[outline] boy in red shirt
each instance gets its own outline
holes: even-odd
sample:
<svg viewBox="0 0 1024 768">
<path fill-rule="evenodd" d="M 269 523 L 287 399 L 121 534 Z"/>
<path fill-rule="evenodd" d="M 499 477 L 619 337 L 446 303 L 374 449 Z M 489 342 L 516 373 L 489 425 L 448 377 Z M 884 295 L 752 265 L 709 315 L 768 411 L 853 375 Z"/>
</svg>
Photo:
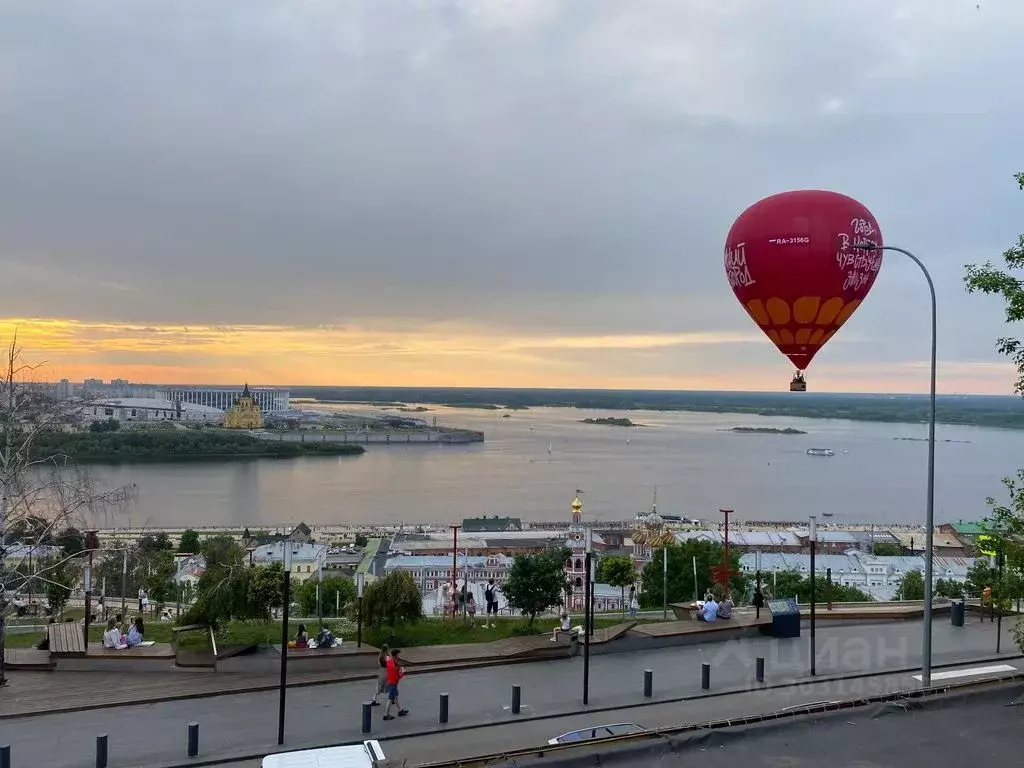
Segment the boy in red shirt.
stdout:
<svg viewBox="0 0 1024 768">
<path fill-rule="evenodd" d="M 408 710 L 402 708 L 399 701 L 398 684 L 404 673 L 404 669 L 398 657 L 401 649 L 392 649 L 387 661 L 386 672 L 386 678 L 388 693 L 388 702 L 385 709 L 383 720 L 393 720 L 395 716 L 390 714 L 392 707 L 397 707 L 399 716 L 404 716 L 408 714 Z"/>
</svg>

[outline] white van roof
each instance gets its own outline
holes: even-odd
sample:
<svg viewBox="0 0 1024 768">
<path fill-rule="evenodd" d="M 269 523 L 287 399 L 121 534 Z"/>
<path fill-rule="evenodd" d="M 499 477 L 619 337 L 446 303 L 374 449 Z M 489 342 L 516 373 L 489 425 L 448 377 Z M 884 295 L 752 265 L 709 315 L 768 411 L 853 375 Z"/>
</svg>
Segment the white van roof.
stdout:
<svg viewBox="0 0 1024 768">
<path fill-rule="evenodd" d="M 377 740 L 371 740 L 359 745 L 352 745 L 281 753 L 265 756 L 262 763 L 262 768 L 375 768 L 379 762 L 384 760 L 384 754 Z"/>
</svg>

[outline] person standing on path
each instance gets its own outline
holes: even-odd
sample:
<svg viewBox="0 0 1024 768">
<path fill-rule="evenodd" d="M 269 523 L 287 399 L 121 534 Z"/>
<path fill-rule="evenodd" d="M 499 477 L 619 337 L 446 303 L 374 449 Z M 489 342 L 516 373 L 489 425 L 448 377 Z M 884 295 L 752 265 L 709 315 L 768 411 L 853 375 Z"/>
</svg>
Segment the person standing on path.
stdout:
<svg viewBox="0 0 1024 768">
<path fill-rule="evenodd" d="M 380 650 L 378 658 L 378 673 L 376 683 L 376 689 L 371 701 L 372 706 L 379 706 L 380 704 L 378 697 L 383 694 L 387 694 L 387 675 L 388 661 L 390 656 L 389 649 L 387 644 L 383 644 Z"/>
<path fill-rule="evenodd" d="M 485 591 L 486 613 L 484 628 L 488 628 L 497 627 L 496 622 L 498 611 L 498 600 L 497 587 L 493 578 L 491 578 Z"/>
<path fill-rule="evenodd" d="M 399 699 L 399 681 L 404 675 L 404 668 L 399 659 L 400 648 L 391 649 L 386 668 L 386 678 L 388 689 L 388 702 L 385 708 L 383 720 L 395 720 L 395 715 L 390 714 L 393 707 L 397 708 L 397 716 L 408 716 L 408 710 L 402 708 Z"/>
</svg>

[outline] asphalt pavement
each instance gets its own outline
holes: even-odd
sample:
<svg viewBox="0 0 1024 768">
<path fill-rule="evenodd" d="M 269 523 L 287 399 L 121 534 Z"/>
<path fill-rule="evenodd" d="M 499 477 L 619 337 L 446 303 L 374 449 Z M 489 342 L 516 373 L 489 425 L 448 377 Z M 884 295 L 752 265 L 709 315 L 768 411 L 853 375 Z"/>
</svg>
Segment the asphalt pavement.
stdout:
<svg viewBox="0 0 1024 768">
<path fill-rule="evenodd" d="M 577 714 L 525 722 L 513 722 L 457 733 L 439 733 L 407 738 L 381 739 L 382 750 L 395 764 L 411 766 L 509 752 L 543 745 L 550 738 L 578 728 L 613 722 L 635 722 L 650 730 L 774 713 L 802 705 L 882 695 L 912 688 L 916 682 L 910 674 L 882 674 L 852 683 L 818 682 L 791 688 L 735 693 L 716 697 L 589 714 Z M 909 742 L 899 742 L 899 729 L 922 724 L 894 720 L 879 744 L 874 731 L 865 739 L 866 720 L 877 717 L 878 707 L 865 712 L 845 711 L 838 715 L 796 720 L 765 732 L 743 728 L 743 739 L 712 736 L 712 744 L 697 744 L 675 756 L 637 755 L 615 762 L 615 752 L 602 750 L 600 765 L 615 766 L 651 765 L 666 766 L 678 765 L 690 768 L 729 766 L 813 768 L 824 764 L 844 768 L 898 768 L 913 763 L 935 767 L 967 764 L 916 759 L 928 738 L 939 745 L 945 739 L 918 726 Z M 1008 740 L 1018 745 L 1016 730 L 1005 722 L 1008 716 L 1016 720 L 1016 710 L 1005 707 L 1005 696 L 997 693 L 985 700 L 998 704 L 999 744 Z M 935 726 L 942 720 L 943 733 L 960 739 L 965 720 L 962 712 L 956 717 L 935 718 Z M 261 760 L 245 760 L 224 764 L 224 768 L 259 768 Z M 832 728 L 819 732 L 817 726 L 831 722 Z M 591 757 L 587 764 L 599 764 Z M 1009 686 L 1019 693 L 1020 686 Z"/>
<path fill-rule="evenodd" d="M 279 698 L 274 691 L 11 719 L 0 722 L 0 744 L 11 744 L 13 755 L 31 755 L 31 764 L 56 768 L 94 766 L 93 747 L 97 733 L 110 734 L 110 768 L 173 760 L 185 754 L 186 722 L 199 722 L 201 755 L 270 748 L 275 744 Z M 711 664 L 711 692 L 754 689 L 754 658 L 766 658 L 766 686 L 807 681 L 809 637 L 794 639 L 763 638 L 592 657 L 590 708 L 610 708 L 701 695 L 700 664 Z M 552 717 L 581 711 L 582 657 L 534 663 L 411 676 L 402 686 L 402 701 L 412 714 L 388 723 L 381 721 L 382 706 L 374 712 L 372 738 L 386 739 L 412 733 L 435 733 L 445 729 L 437 724 L 438 693 L 450 694 L 450 721 L 447 728 L 508 723 L 516 718 L 509 712 L 511 685 L 522 685 L 522 718 Z M 817 676 L 880 672 L 920 666 L 921 622 L 818 628 Z M 292 747 L 360 740 L 360 705 L 372 692 L 373 682 L 362 681 L 288 690 L 286 744 Z M 934 623 L 933 664 L 961 662 L 994 655 L 995 625 L 976 623 L 964 628 L 952 628 L 947 620 Z M 443 735 L 440 740 L 451 749 L 487 741 L 487 729 Z M 646 701 L 642 695 L 643 670 L 654 670 L 654 699 Z M 1018 653 L 1010 638 L 1010 622 L 1004 622 L 1003 653 Z M 749 693 L 751 702 L 766 696 L 775 707 L 780 700 L 775 691 Z M 677 703 L 664 705 L 676 718 L 689 716 Z M 707 720 L 708 699 L 698 706 Z M 12 768 L 21 768 L 20 758 L 14 757 Z M 547 732 L 555 726 L 541 721 Z"/>
</svg>

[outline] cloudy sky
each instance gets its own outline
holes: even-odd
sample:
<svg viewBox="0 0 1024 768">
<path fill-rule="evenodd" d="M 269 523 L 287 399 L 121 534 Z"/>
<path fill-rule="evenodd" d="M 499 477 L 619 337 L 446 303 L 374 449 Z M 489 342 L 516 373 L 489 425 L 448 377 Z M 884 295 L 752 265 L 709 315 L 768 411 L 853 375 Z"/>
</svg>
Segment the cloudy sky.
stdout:
<svg viewBox="0 0 1024 768">
<path fill-rule="evenodd" d="M 933 269 L 940 304 L 940 388 L 947 392 L 1008 392 L 1015 377 L 993 348 L 1004 328 L 998 300 L 964 294 L 963 264 L 998 257 L 1024 229 L 1024 197 L 1011 175 L 1024 167 L 1021 149 L 1024 4 L 1017 0 L 776 0 L 216 0 L 141 2 L 137 0 L 0 0 L 0 339 L 17 328 L 31 358 L 47 361 L 47 377 L 124 376 L 136 381 L 485 386 L 782 389 L 793 371 L 735 302 L 721 268 L 724 239 L 735 216 L 764 195 L 792 188 L 835 188 L 864 202 L 878 217 L 887 242 L 917 251 Z M 891 255 L 864 306 L 813 362 L 812 390 L 922 391 L 927 387 L 927 290 L 914 266 Z"/>
</svg>

